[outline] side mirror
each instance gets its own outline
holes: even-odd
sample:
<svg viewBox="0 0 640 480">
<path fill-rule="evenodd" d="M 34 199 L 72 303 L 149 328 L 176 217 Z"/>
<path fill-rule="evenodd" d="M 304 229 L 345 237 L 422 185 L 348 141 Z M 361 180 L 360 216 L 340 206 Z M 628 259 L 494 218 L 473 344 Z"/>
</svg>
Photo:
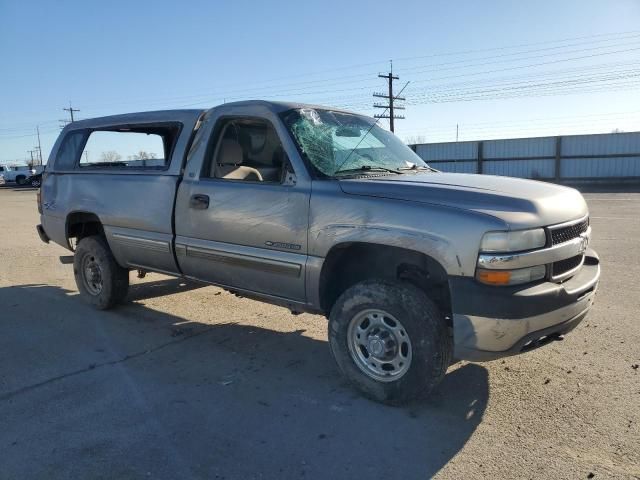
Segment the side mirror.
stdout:
<svg viewBox="0 0 640 480">
<path fill-rule="evenodd" d="M 288 159 L 288 157 L 283 166 L 282 185 L 287 186 L 295 186 L 297 180 L 296 175 Z"/>
</svg>

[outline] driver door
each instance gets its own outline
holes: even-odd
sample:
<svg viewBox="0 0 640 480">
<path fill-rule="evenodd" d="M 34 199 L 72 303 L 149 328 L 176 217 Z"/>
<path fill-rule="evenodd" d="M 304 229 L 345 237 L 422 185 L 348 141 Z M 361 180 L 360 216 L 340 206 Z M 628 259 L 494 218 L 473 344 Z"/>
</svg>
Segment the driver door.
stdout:
<svg viewBox="0 0 640 480">
<path fill-rule="evenodd" d="M 294 174 L 277 132 L 268 119 L 233 116 L 219 119 L 213 131 L 212 142 L 204 159 L 199 173 L 186 175 L 179 189 L 176 208 L 176 253 L 181 270 L 187 276 L 226 287 L 300 301 L 305 301 L 305 268 L 307 256 L 308 211 L 310 190 L 309 184 L 292 181 Z"/>
</svg>

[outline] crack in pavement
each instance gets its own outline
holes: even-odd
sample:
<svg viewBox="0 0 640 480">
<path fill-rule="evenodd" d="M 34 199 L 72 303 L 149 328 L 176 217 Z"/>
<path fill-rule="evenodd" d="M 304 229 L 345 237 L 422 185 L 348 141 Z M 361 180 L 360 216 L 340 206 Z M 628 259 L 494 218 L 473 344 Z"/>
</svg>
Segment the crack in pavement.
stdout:
<svg viewBox="0 0 640 480">
<path fill-rule="evenodd" d="M 80 369 L 50 378 L 34 384 L 28 385 L 12 391 L 0 395 L 0 401 L 7 400 L 16 396 L 30 391 L 57 381 L 98 369 L 104 367 L 119 364 L 157 351 L 165 348 L 205 334 L 211 331 L 213 327 L 208 327 L 201 331 L 184 337 L 180 339 L 167 342 L 159 345 L 150 349 L 126 355 L 122 358 L 97 364 L 91 364 L 85 368 Z"/>
</svg>

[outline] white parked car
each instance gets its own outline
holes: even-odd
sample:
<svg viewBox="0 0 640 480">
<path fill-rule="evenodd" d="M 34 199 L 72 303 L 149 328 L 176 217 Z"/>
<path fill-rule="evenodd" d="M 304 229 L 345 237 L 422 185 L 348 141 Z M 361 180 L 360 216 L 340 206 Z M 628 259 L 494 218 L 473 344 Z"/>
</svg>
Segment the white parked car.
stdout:
<svg viewBox="0 0 640 480">
<path fill-rule="evenodd" d="M 12 166 L 0 165 L 0 175 L 3 176 L 6 183 L 13 182 L 17 183 L 19 185 L 23 185 L 29 177 L 35 174 L 35 170 L 30 168 L 29 166 Z"/>
</svg>

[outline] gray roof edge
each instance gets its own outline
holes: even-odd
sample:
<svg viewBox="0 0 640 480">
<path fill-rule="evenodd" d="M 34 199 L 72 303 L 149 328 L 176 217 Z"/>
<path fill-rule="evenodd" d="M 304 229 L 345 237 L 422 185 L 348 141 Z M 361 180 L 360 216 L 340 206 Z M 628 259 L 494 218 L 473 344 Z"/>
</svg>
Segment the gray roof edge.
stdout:
<svg viewBox="0 0 640 480">
<path fill-rule="evenodd" d="M 189 120 L 209 110 L 230 108 L 237 107 L 249 107 L 253 106 L 265 108 L 275 113 L 280 113 L 289 110 L 303 108 L 309 108 L 330 110 L 348 113 L 354 113 L 343 109 L 327 106 L 317 105 L 298 102 L 255 100 L 245 100 L 221 104 L 208 109 L 172 109 L 152 111 L 126 113 L 107 116 L 89 118 L 76 121 L 67 125 L 66 130 L 132 123 L 146 123 L 161 122 L 182 121 Z"/>
</svg>

